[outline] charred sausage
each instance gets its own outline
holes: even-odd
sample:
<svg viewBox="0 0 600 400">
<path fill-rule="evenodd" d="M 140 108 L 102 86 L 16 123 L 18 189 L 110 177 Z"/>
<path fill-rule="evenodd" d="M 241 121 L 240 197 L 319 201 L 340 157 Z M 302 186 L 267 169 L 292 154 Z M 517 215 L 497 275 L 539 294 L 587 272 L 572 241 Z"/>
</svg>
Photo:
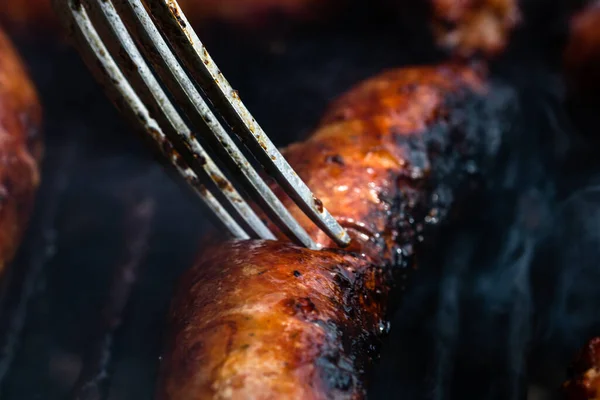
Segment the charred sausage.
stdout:
<svg viewBox="0 0 600 400">
<path fill-rule="evenodd" d="M 577 12 L 571 19 L 569 26 L 569 35 L 564 55 L 564 67 L 567 84 L 571 97 L 579 97 L 581 101 L 587 102 L 589 101 L 598 102 L 598 91 L 600 84 L 600 1 L 593 1 L 585 8 Z"/>
<path fill-rule="evenodd" d="M 0 229 L 0 276 L 4 271 L 7 264 L 12 258 L 19 244 L 33 205 L 35 191 L 40 180 L 38 165 L 42 152 L 40 136 L 41 109 L 34 86 L 30 80 L 18 55 L 7 37 L 0 30 Z"/>
<path fill-rule="evenodd" d="M 4 24 L 12 29 L 25 30 L 36 28 L 57 28 L 57 21 L 54 15 L 51 5 L 51 0 L 4 0 L 0 9 L 0 22 Z"/>
<path fill-rule="evenodd" d="M 194 267 L 185 274 L 172 304 L 167 345 L 163 355 L 157 397 L 161 400 L 228 399 L 359 399 L 365 396 L 366 375 L 378 353 L 378 343 L 387 330 L 389 300 L 394 288 L 403 287 L 405 274 L 415 267 L 419 248 L 426 243 L 432 228 L 445 218 L 458 192 L 454 190 L 469 179 L 481 157 L 494 152 L 493 139 L 499 130 L 482 126 L 482 122 L 496 119 L 498 115 L 483 110 L 488 86 L 474 70 L 461 66 L 442 65 L 393 70 L 360 84 L 337 100 L 326 114 L 316 132 L 304 142 L 293 144 L 284 151 L 289 161 L 319 199 L 352 234 L 352 248 L 311 251 L 285 242 L 244 241 L 228 242 L 205 250 Z M 312 236 L 327 248 L 333 244 L 287 202 L 295 215 Z"/>
<path fill-rule="evenodd" d="M 588 342 L 584 348 L 577 357 L 570 370 L 570 378 L 563 386 L 564 395 L 567 400 L 596 400 L 600 399 L 600 337 L 596 337 Z"/>
<path fill-rule="evenodd" d="M 439 44 L 454 49 L 458 53 L 464 56 L 468 56 L 479 53 L 489 56 L 497 55 L 505 48 L 512 32 L 521 18 L 517 0 L 490 0 L 482 1 L 476 0 L 459 2 L 450 0 L 433 0 L 434 16 L 434 31 Z"/>
<path fill-rule="evenodd" d="M 337 0 L 196 0 L 178 0 L 178 3 L 184 11 L 191 22 L 218 21 L 248 26 L 256 27 L 268 22 L 270 18 L 283 16 L 293 20 L 309 19 L 321 15 L 324 10 L 332 5 Z M 0 21 L 17 30 L 46 29 L 57 29 L 57 22 L 51 4 L 51 0 L 3 0 L 0 10 Z"/>
<path fill-rule="evenodd" d="M 465 57 L 470 57 L 474 55 L 495 56 L 504 50 L 512 32 L 520 20 L 521 16 L 517 0 L 469 0 L 465 1 L 445 0 L 432 0 L 432 28 L 438 45 L 449 50 L 453 53 Z"/>
<path fill-rule="evenodd" d="M 520 24 L 524 17 L 518 0 L 430 0 L 422 1 L 400 0 L 381 0 L 388 3 L 390 8 L 394 8 L 402 25 L 408 27 L 414 31 L 421 32 L 424 25 L 430 33 L 436 46 L 456 59 L 485 58 L 490 59 L 498 56 L 503 53 L 509 42 L 513 32 Z"/>
<path fill-rule="evenodd" d="M 204 20 L 216 20 L 249 26 L 258 26 L 263 24 L 273 17 L 278 17 L 282 16 L 294 19 L 309 19 L 318 16 L 326 8 L 330 6 L 335 0 L 218 0 L 180 0 L 179 3 L 186 14 L 193 20 L 197 21 Z"/>
</svg>

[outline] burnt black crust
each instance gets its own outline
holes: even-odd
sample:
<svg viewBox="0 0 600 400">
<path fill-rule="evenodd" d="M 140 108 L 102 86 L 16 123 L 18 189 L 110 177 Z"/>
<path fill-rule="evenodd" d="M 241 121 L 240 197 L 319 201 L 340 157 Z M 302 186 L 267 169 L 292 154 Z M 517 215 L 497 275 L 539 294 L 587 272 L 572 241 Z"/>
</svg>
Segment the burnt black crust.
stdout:
<svg viewBox="0 0 600 400">
<path fill-rule="evenodd" d="M 333 321 L 315 321 L 328 335 L 317 363 L 322 379 L 334 397 L 362 393 L 366 397 L 367 372 L 372 364 L 377 361 L 382 340 L 389 331 L 389 315 L 397 306 L 411 273 L 418 265 L 416 254 L 420 253 L 425 238 L 434 235 L 442 221 L 447 221 L 453 205 L 459 197 L 466 197 L 484 185 L 482 177 L 487 169 L 492 167 L 491 161 L 499 152 L 503 134 L 512 129 L 512 121 L 518 109 L 515 93 L 497 84 L 486 96 L 467 90 L 456 92 L 445 99 L 445 108 L 452 111 L 446 116 L 440 116 L 424 134 L 420 133 L 410 136 L 397 135 L 398 145 L 410 147 L 409 160 L 411 173 L 392 177 L 402 189 L 392 196 L 381 195 L 381 199 L 391 204 L 386 231 L 372 238 L 382 254 L 383 265 L 373 265 L 368 271 L 379 276 L 376 280 L 384 283 L 376 288 L 392 287 L 392 301 L 385 318 L 371 324 L 337 324 Z M 364 285 L 350 282 L 341 273 L 335 279 L 344 294 L 344 304 L 339 305 L 353 312 L 346 313 L 353 319 L 369 319 L 370 315 L 362 315 L 360 302 L 375 301 L 381 294 L 380 289 L 368 291 Z M 353 332 L 352 326 L 374 326 L 374 331 Z M 383 238 L 391 233 L 395 237 L 391 249 Z M 357 293 L 353 287 L 364 288 L 367 292 Z M 365 275 L 354 278 L 358 280 L 365 279 Z M 431 163 L 426 170 L 427 161 Z"/>
</svg>

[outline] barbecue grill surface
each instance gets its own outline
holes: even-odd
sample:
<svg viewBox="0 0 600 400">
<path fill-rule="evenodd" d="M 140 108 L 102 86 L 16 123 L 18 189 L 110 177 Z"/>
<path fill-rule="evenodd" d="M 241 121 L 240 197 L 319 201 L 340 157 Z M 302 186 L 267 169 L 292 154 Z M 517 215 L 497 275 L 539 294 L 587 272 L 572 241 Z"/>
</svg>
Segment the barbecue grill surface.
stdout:
<svg viewBox="0 0 600 400">
<path fill-rule="evenodd" d="M 423 260 L 394 319 L 382 361 L 373 375 L 371 398 L 499 399 L 554 398 L 571 355 L 589 336 L 600 333 L 599 294 L 592 284 L 600 273 L 593 261 L 597 259 L 600 195 L 594 190 L 597 167 L 589 154 L 593 144 L 579 135 L 562 109 L 562 89 L 558 73 L 558 58 L 565 25 L 564 10 L 532 3 L 529 27 L 518 33 L 510 52 L 493 66 L 496 90 L 512 95 L 522 112 L 506 136 L 506 150 L 484 193 L 472 201 L 473 207 L 442 234 L 440 248 L 429 259 Z M 110 400 L 152 398 L 166 312 L 175 278 L 190 265 L 209 227 L 203 212 L 169 177 L 108 103 L 75 54 L 65 47 L 38 39 L 18 42 L 30 66 L 45 104 L 47 148 L 44 175 L 35 217 L 4 295 L 0 323 L 3 330 L 0 370 L 0 397 L 11 400 L 68 398 L 97 335 L 101 311 L 109 296 L 109 286 L 128 244 L 127 222 L 138 199 L 151 199 L 156 205 L 145 257 L 140 266 L 138 279 L 114 342 L 107 386 Z M 424 32 L 406 33 L 392 17 L 357 11 L 326 27 L 313 26 L 279 35 L 239 36 L 230 28 L 214 27 L 203 35 L 219 65 L 278 146 L 304 137 L 316 123 L 329 101 L 352 85 L 388 67 L 432 62 L 443 59 Z"/>
</svg>

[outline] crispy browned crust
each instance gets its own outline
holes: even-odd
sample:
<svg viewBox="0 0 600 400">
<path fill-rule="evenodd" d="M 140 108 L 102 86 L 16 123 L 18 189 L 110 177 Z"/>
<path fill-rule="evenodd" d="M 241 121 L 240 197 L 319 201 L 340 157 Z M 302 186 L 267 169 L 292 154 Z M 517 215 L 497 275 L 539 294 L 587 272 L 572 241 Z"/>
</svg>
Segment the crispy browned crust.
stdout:
<svg viewBox="0 0 600 400">
<path fill-rule="evenodd" d="M 237 242 L 221 246 L 210 252 L 186 277 L 187 284 L 174 304 L 173 316 L 177 336 L 163 367 L 164 381 L 158 397 L 164 399 L 247 398 L 290 398 L 305 399 L 318 398 L 321 392 L 345 394 L 348 389 L 359 387 L 352 361 L 342 348 L 342 339 L 351 340 L 374 334 L 383 312 L 380 297 L 388 297 L 383 271 L 356 257 L 324 251 L 320 253 L 277 242 Z M 362 322 L 351 321 L 349 314 Z M 377 294 L 374 288 L 381 288 L 382 293 Z M 205 285 L 212 281 L 211 289 Z"/>
<path fill-rule="evenodd" d="M 387 307 L 393 282 L 414 266 L 414 251 L 427 235 L 428 228 L 443 219 L 452 201 L 452 182 L 474 149 L 469 134 L 468 122 L 451 109 L 450 99 L 458 100 L 486 90 L 476 73 L 468 68 L 443 65 L 435 67 L 409 68 L 391 71 L 362 83 L 335 102 L 314 134 L 306 141 L 289 146 L 285 151 L 288 160 L 323 203 L 349 230 L 354 240 L 350 250 L 311 251 L 287 243 L 252 241 L 230 242 L 205 250 L 195 267 L 186 272 L 172 305 L 167 346 L 163 357 L 157 398 L 161 400 L 226 399 L 359 399 L 365 395 L 365 374 L 376 356 L 380 338 L 387 330 Z M 290 205 L 293 212 L 313 237 L 326 246 L 332 243 Z"/>
<path fill-rule="evenodd" d="M 441 46 L 450 50 L 459 56 L 468 57 L 479 54 L 487 56 L 494 56 L 503 51 L 507 44 L 513 30 L 521 20 L 518 0 L 467 0 L 463 1 L 449 0 L 432 0 L 433 21 L 432 25 L 437 43 Z"/>
<path fill-rule="evenodd" d="M 12 259 L 21 239 L 32 208 L 35 190 L 39 182 L 38 161 L 41 157 L 42 151 L 40 137 L 41 110 L 35 89 L 24 69 L 22 62 L 6 36 L 0 30 L 0 275 L 2 275 L 7 263 Z"/>
<path fill-rule="evenodd" d="M 600 400 L 600 336 L 589 341 L 578 355 L 570 370 L 570 378 L 563 386 L 563 390 L 565 395 L 565 399 L 570 400 Z"/>
<path fill-rule="evenodd" d="M 598 99 L 598 89 L 600 89 L 600 1 L 596 1 L 574 15 L 570 22 L 569 29 L 569 36 L 564 55 L 564 61 L 565 75 L 570 93 L 573 96 L 581 97 L 584 100 L 589 97 Z"/>
</svg>

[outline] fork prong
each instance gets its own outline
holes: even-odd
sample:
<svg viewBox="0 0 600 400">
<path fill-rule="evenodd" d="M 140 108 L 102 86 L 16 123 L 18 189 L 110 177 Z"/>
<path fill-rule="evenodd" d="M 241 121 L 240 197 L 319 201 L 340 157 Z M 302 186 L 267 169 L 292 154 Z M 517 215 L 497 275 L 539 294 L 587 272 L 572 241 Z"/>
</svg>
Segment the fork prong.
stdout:
<svg viewBox="0 0 600 400">
<path fill-rule="evenodd" d="M 234 237 L 241 239 L 251 238 L 248 234 L 235 220 L 208 189 L 202 184 L 197 174 L 183 162 L 179 153 L 168 145 L 169 140 L 163 132 L 160 125 L 151 116 L 148 110 L 131 86 L 109 52 L 95 28 L 85 8 L 77 1 L 55 0 L 54 5 L 65 24 L 70 29 L 72 37 L 79 43 L 78 47 L 86 64 L 102 84 L 108 96 L 126 116 L 138 123 L 152 139 L 163 155 L 210 209 L 217 218 Z M 214 163 L 207 156 L 207 169 L 214 168 Z M 221 174 L 216 168 L 213 172 Z"/>
<path fill-rule="evenodd" d="M 231 205 L 245 221 L 248 228 L 254 233 L 253 237 L 259 237 L 265 239 L 275 239 L 275 237 L 247 203 L 243 199 L 232 185 L 218 169 L 191 133 L 189 128 L 185 123 L 155 78 L 150 69 L 137 49 L 130 35 L 110 2 L 85 1 L 90 11 L 90 16 L 100 22 L 98 27 L 105 27 L 110 40 L 109 51 L 111 48 L 127 77 L 134 85 L 136 91 L 145 103 L 151 107 L 155 117 L 166 130 L 169 138 L 182 155 L 186 156 L 191 168 L 197 173 L 206 172 L 206 176 L 218 187 Z"/>
<path fill-rule="evenodd" d="M 114 19 L 122 17 L 126 24 L 136 31 L 136 38 L 141 42 L 140 49 L 154 68 L 186 114 L 196 126 L 203 129 L 206 138 L 213 141 L 215 149 L 222 149 L 225 153 L 223 158 L 229 167 L 241 178 L 239 182 L 287 236 L 301 245 L 314 249 L 319 248 L 316 244 L 284 205 L 277 197 L 246 158 L 216 117 L 200 93 L 181 66 L 149 16 L 142 2 L 138 1 L 114 0 L 114 4 L 118 10 L 118 15 L 115 11 Z M 110 2 L 104 2 L 100 6 L 108 11 L 112 6 Z"/>
<path fill-rule="evenodd" d="M 322 202 L 314 196 L 308 187 L 294 171 L 267 136 L 242 102 L 238 94 L 227 81 L 192 28 L 175 0 L 158 0 L 149 2 L 145 0 L 155 21 L 163 32 L 169 32 L 166 36 L 175 51 L 185 63 L 188 70 L 194 72 L 194 78 L 198 79 L 198 84 L 224 116 L 227 122 L 243 140 L 257 158 L 303 211 L 340 246 L 347 246 L 351 240 L 347 233 L 323 206 Z M 139 0 L 128 0 L 132 3 L 139 2 Z"/>
</svg>

